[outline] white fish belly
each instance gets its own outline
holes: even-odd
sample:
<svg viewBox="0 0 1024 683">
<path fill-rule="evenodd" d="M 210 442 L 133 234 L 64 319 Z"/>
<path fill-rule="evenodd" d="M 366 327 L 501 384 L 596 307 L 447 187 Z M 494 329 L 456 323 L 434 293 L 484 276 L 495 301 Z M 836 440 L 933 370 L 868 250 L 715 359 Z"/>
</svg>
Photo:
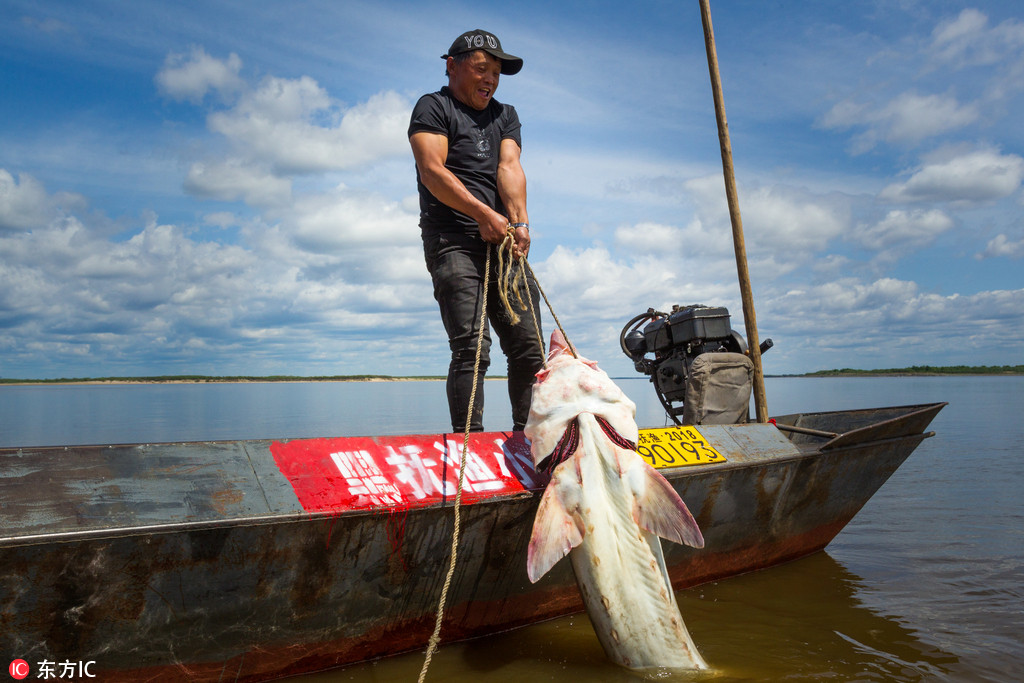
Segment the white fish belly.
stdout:
<svg viewBox="0 0 1024 683">
<path fill-rule="evenodd" d="M 587 453 L 580 459 L 581 495 L 580 511 L 586 526 L 582 543 L 569 554 L 585 604 L 596 633 L 610 659 L 623 666 L 634 669 L 659 667 L 694 669 L 708 668 L 685 628 L 666 570 L 660 538 L 638 527 L 633 517 L 634 494 L 619 473 L 615 453 L 596 436 L 588 432 L 582 439 Z"/>
</svg>

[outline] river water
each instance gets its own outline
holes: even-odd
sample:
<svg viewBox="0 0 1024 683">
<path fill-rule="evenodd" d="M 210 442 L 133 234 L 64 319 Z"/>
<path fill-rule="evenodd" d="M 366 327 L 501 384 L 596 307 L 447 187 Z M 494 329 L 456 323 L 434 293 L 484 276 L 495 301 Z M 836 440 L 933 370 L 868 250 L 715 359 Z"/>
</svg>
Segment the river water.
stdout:
<svg viewBox="0 0 1024 683">
<path fill-rule="evenodd" d="M 930 427 L 935 430 L 824 552 L 778 567 L 678 592 L 681 611 L 693 638 L 715 671 L 707 675 L 653 674 L 645 677 L 618 668 L 607 661 L 584 614 L 466 643 L 443 644 L 431 662 L 428 681 L 670 681 L 1024 681 L 1024 377 L 915 377 L 911 378 L 767 378 L 770 414 L 949 401 Z M 270 438 L 437 432 L 448 428 L 442 382 L 0 386 L 0 446 Z M 424 658 L 419 652 L 301 678 L 304 683 L 416 681 Z M 649 383 L 639 378 L 618 381 L 637 403 L 640 426 L 660 426 L 665 421 Z M 502 381 L 487 382 L 485 427 L 507 429 L 507 402 Z"/>
</svg>

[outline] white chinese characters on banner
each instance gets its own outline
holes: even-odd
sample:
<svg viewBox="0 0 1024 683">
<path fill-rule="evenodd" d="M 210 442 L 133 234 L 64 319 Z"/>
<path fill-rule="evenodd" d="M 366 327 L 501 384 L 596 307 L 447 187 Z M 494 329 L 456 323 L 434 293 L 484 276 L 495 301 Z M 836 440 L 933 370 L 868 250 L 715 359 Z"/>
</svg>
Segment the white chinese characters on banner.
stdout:
<svg viewBox="0 0 1024 683">
<path fill-rule="evenodd" d="M 407 500 L 421 501 L 431 498 L 454 496 L 457 490 L 462 444 L 454 439 L 434 440 L 429 452 L 415 444 L 384 446 L 378 454 L 365 450 L 331 452 L 330 457 L 345 480 L 350 496 L 364 496 L 372 499 L 375 504 L 390 506 L 398 505 Z M 467 452 L 463 491 L 475 493 L 500 492 L 507 488 L 510 474 L 505 463 L 505 455 L 497 441 L 492 452 L 484 456 L 471 449 Z"/>
<path fill-rule="evenodd" d="M 402 501 L 401 491 L 377 467 L 371 454 L 366 451 L 355 451 L 351 452 L 334 452 L 329 455 L 345 479 L 349 489 L 349 493 L 354 496 L 366 496 L 378 500 L 381 505 L 399 505 Z"/>
</svg>

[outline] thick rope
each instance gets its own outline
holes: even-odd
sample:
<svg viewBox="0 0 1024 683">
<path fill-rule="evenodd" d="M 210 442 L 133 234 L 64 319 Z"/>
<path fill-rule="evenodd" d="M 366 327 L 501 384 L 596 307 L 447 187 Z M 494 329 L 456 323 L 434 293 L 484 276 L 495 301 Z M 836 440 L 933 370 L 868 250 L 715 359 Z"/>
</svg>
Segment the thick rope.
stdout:
<svg viewBox="0 0 1024 683">
<path fill-rule="evenodd" d="M 504 240 L 498 248 L 498 264 L 499 296 L 503 303 L 512 325 L 517 325 L 520 321 L 520 317 L 511 304 L 508 297 L 510 288 L 516 296 L 520 310 L 526 310 L 520 291 L 520 285 L 525 284 L 524 270 L 521 266 L 518 270 L 514 268 L 515 258 L 512 253 L 514 242 L 514 230 L 510 226 L 507 231 Z M 507 266 L 504 254 L 507 250 L 508 254 L 508 261 Z M 520 257 L 520 264 L 524 257 Z M 511 275 L 515 270 L 515 276 Z"/>
<path fill-rule="evenodd" d="M 509 302 L 507 289 L 511 286 L 514 290 L 522 310 L 527 310 L 519 291 L 520 286 L 526 290 L 526 296 L 537 337 L 539 346 L 543 352 L 545 348 L 541 335 L 539 322 L 533 304 L 533 299 L 530 295 L 526 273 L 532 278 L 545 302 L 558 328 L 565 339 L 570 351 L 574 357 L 579 358 L 576 350 L 567 335 L 525 255 L 521 255 L 517 258 L 512 256 L 512 248 L 514 241 L 514 230 L 510 227 L 499 250 L 499 294 L 513 324 L 518 324 L 520 318 L 515 312 Z M 513 262 L 519 263 L 520 269 L 514 278 L 510 278 L 508 273 L 512 270 Z M 506 248 L 509 253 L 509 263 L 506 271 L 502 253 Z"/>
<path fill-rule="evenodd" d="M 451 546 L 450 563 L 440 597 L 434 630 L 429 642 L 424 662 L 417 682 L 423 683 L 433 655 L 440 641 L 440 634 L 447 597 L 457 561 L 457 547 L 460 534 L 460 509 L 464 483 L 466 456 L 468 452 L 468 444 L 473 412 L 475 403 L 482 347 L 487 311 L 487 292 L 489 285 L 491 250 L 489 246 L 487 250 L 480 322 L 473 376 L 473 381 L 465 427 L 463 446 L 459 469 L 459 478 L 454 507 L 454 525 Z"/>
<path fill-rule="evenodd" d="M 546 304 L 559 330 L 562 334 L 574 358 L 579 358 L 578 354 L 574 346 L 567 335 L 543 289 L 540 285 L 532 268 L 523 256 L 522 261 L 534 281 L 537 285 L 538 289 Z M 539 324 L 536 328 L 539 335 Z M 532 297 L 531 299 L 531 307 L 532 305 Z"/>
</svg>

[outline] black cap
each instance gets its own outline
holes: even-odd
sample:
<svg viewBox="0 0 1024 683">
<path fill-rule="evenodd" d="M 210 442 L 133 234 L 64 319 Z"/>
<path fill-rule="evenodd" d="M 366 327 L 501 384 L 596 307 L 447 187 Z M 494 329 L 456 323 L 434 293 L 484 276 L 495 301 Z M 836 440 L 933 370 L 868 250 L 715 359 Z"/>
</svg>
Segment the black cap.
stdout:
<svg viewBox="0 0 1024 683">
<path fill-rule="evenodd" d="M 460 54 L 477 50 L 482 50 L 502 61 L 501 74 L 506 75 L 513 75 L 519 72 L 523 65 L 523 59 L 503 52 L 498 38 L 491 33 L 480 29 L 465 32 L 455 40 L 446 54 L 442 55 L 443 59 Z"/>
</svg>

